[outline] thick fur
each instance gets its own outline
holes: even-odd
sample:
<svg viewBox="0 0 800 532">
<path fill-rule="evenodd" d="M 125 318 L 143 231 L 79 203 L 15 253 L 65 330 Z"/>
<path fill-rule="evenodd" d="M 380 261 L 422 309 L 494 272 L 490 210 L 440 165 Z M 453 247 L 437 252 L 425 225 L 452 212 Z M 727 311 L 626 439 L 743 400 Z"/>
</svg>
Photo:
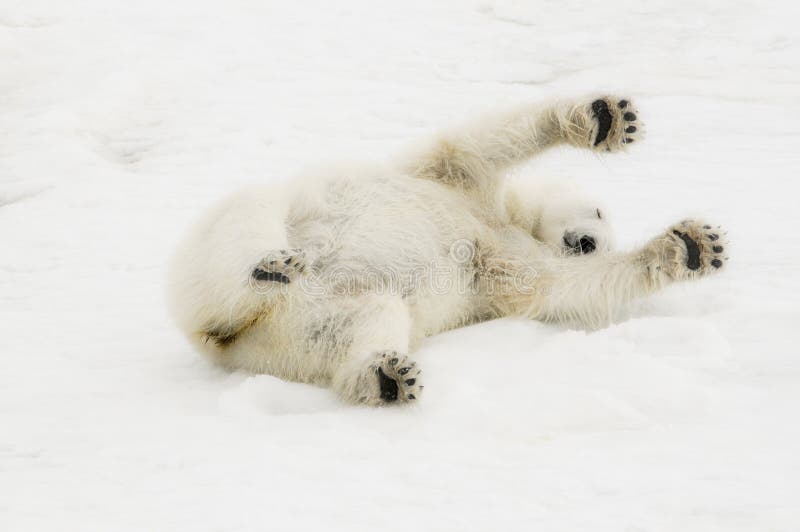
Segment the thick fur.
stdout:
<svg viewBox="0 0 800 532">
<path fill-rule="evenodd" d="M 226 367 L 270 374 L 286 379 L 332 386 L 345 401 L 374 405 L 417 400 L 423 388 L 419 367 L 408 357 L 421 338 L 462 325 L 503 316 L 519 316 L 548 321 L 570 321 L 593 327 L 604 325 L 623 304 L 675 281 L 694 278 L 719 269 L 726 259 L 722 232 L 700 222 L 682 221 L 633 252 L 615 252 L 607 218 L 599 206 L 576 189 L 556 182 L 505 184 L 503 171 L 559 143 L 604 152 L 621 150 L 641 138 L 641 124 L 630 100 L 607 96 L 576 101 L 526 106 L 446 133 L 392 165 L 343 167 L 318 171 L 299 179 L 288 190 L 278 186 L 251 187 L 225 200 L 192 229 L 177 253 L 170 269 L 169 300 L 176 322 L 198 348 Z"/>
</svg>

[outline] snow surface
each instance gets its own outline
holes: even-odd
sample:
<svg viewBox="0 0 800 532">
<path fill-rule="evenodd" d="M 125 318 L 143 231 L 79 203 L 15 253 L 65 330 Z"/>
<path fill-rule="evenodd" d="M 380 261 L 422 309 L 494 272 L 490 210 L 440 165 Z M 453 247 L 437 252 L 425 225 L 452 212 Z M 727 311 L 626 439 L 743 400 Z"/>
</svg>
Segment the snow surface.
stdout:
<svg viewBox="0 0 800 532">
<path fill-rule="evenodd" d="M 218 531 L 393 530 L 468 531 L 800 531 L 800 343 L 798 170 L 800 166 L 800 48 L 797 3 L 742 1 L 495 1 L 307 2 L 151 0 L 0 1 L 0 527 L 1 531 Z M 250 181 L 281 183 L 312 162 L 386 157 L 434 130 L 504 103 L 601 90 L 636 96 L 650 138 L 626 155 L 601 157 L 565 147 L 519 171 L 572 176 L 607 199 L 623 247 L 643 241 L 672 221 L 698 214 L 729 227 L 733 259 L 723 276 L 674 288 L 632 306 L 628 319 L 594 333 L 511 319 L 484 324 L 431 338 L 416 355 L 427 376 L 426 394 L 416 407 L 373 410 L 343 406 L 326 390 L 265 377 L 225 373 L 195 355 L 168 320 L 163 303 L 164 264 L 181 232 L 210 202 Z"/>
</svg>

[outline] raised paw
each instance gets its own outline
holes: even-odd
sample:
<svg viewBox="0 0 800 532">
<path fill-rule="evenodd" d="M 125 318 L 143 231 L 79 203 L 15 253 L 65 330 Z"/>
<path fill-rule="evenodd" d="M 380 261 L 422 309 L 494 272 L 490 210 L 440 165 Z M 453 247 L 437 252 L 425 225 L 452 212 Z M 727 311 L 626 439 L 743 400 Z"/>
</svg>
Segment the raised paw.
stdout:
<svg viewBox="0 0 800 532">
<path fill-rule="evenodd" d="M 623 99 L 607 96 L 594 100 L 590 105 L 590 115 L 593 122 L 590 133 L 590 137 L 593 149 L 607 151 L 617 151 L 641 139 L 643 134 L 642 125 L 639 121 L 638 112 L 629 99 Z"/>
<path fill-rule="evenodd" d="M 304 251 L 300 249 L 283 249 L 268 253 L 254 268 L 251 273 L 251 278 L 258 287 L 267 286 L 272 283 L 288 284 L 296 280 L 298 277 L 306 272 L 306 256 Z"/>
<path fill-rule="evenodd" d="M 409 402 L 418 399 L 423 388 L 420 379 L 421 370 L 416 367 L 416 363 L 406 356 L 394 351 L 384 351 L 376 354 L 368 365 L 367 373 L 372 376 L 372 380 L 358 399 L 359 403 L 375 405 L 397 402 Z"/>
<path fill-rule="evenodd" d="M 674 225 L 667 230 L 661 241 L 661 254 L 664 270 L 675 279 L 684 279 L 702 276 L 716 271 L 724 267 L 728 259 L 727 251 L 728 245 L 726 234 L 720 227 L 692 220 L 685 220 Z"/>
</svg>

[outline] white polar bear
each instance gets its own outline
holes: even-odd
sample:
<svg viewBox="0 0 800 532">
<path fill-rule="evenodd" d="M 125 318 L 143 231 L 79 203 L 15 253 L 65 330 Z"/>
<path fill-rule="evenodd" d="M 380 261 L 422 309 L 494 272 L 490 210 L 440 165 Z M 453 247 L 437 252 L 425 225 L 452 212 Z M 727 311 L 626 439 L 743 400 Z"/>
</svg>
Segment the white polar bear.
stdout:
<svg viewBox="0 0 800 532">
<path fill-rule="evenodd" d="M 292 191 L 270 186 L 249 188 L 223 202 L 195 227 L 179 249 L 170 269 L 169 301 L 177 323 L 198 348 L 226 367 L 266 373 L 285 379 L 331 386 L 346 401 L 371 405 L 417 400 L 423 387 L 418 367 L 409 355 L 421 338 L 469 323 L 506 316 L 521 316 L 542 320 L 568 320 L 590 326 L 605 324 L 621 305 L 672 282 L 699 277 L 723 267 L 726 256 L 722 232 L 698 221 L 679 222 L 635 252 L 614 252 L 606 218 L 598 206 L 575 190 L 552 184 L 524 186 L 503 184 L 502 171 L 559 143 L 612 153 L 641 138 L 641 126 L 631 100 L 608 97 L 525 106 L 444 134 L 435 142 L 393 165 L 329 169 L 297 181 Z"/>
</svg>

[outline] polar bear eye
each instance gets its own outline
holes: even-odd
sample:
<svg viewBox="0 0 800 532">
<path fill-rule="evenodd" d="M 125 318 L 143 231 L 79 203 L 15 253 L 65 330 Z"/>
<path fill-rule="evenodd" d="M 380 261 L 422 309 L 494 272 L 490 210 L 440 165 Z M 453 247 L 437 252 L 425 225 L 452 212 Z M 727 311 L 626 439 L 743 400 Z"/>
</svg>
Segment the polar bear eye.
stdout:
<svg viewBox="0 0 800 532">
<path fill-rule="evenodd" d="M 598 209 L 600 208 L 596 209 L 596 212 L 598 219 L 602 219 L 602 217 L 600 209 Z"/>
</svg>

